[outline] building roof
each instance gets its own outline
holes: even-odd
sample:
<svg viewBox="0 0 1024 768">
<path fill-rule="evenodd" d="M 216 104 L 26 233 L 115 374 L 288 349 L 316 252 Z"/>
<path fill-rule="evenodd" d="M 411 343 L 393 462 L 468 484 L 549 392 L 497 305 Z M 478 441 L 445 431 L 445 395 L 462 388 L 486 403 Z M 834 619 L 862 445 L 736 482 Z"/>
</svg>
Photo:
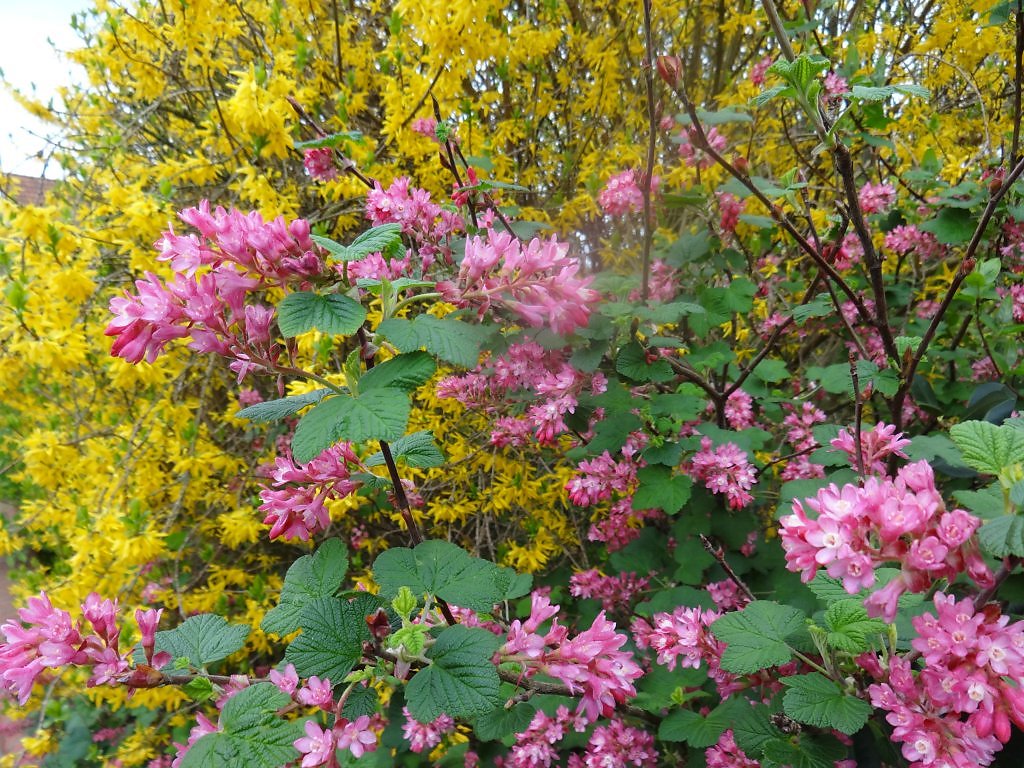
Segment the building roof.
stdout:
<svg viewBox="0 0 1024 768">
<path fill-rule="evenodd" d="M 10 196 L 18 205 L 42 205 L 45 201 L 45 195 L 56 184 L 54 180 L 38 177 L 32 177 L 15 174 L 8 174 L 2 179 L 4 188 L 3 192 Z"/>
</svg>

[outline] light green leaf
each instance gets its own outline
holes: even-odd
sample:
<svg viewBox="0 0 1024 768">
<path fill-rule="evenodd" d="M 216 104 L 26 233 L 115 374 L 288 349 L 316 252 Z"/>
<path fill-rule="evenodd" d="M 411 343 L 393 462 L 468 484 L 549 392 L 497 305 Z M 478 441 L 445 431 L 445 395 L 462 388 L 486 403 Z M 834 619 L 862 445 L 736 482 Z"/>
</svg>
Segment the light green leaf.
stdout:
<svg viewBox="0 0 1024 768">
<path fill-rule="evenodd" d="M 403 459 L 409 467 L 428 468 L 442 466 L 445 460 L 443 453 L 435 442 L 432 432 L 423 430 L 404 436 L 390 444 L 392 455 L 396 460 Z M 367 458 L 363 463 L 369 467 L 383 465 L 385 461 L 382 452 L 376 452 Z"/>
<path fill-rule="evenodd" d="M 171 654 L 172 660 L 168 666 L 173 666 L 176 661 L 186 659 L 192 667 L 203 668 L 209 664 L 222 659 L 242 648 L 250 632 L 250 627 L 240 624 L 229 624 L 223 617 L 212 614 L 201 614 L 187 618 L 180 626 L 170 630 L 156 632 L 154 649 L 158 652 L 164 651 Z"/>
<path fill-rule="evenodd" d="M 497 670 L 491 659 L 503 640 L 484 629 L 454 625 L 443 630 L 427 654 L 432 663 L 415 674 L 406 687 L 406 700 L 411 716 L 423 723 L 430 723 L 443 713 L 456 718 L 470 718 L 491 712 L 501 703 L 500 682 Z"/>
<path fill-rule="evenodd" d="M 304 678 L 314 675 L 338 683 L 349 673 L 362 655 L 363 643 L 373 640 L 365 618 L 386 606 L 385 601 L 374 595 L 363 593 L 350 600 L 344 600 L 334 597 L 318 597 L 306 603 L 300 617 L 301 633 L 288 647 L 285 653 L 285 661 L 294 665 L 299 676 Z"/>
<path fill-rule="evenodd" d="M 791 96 L 795 94 L 795 91 L 787 85 L 783 84 L 778 84 L 758 94 L 749 101 L 755 107 L 763 106 L 775 98 L 782 95 Z"/>
<path fill-rule="evenodd" d="M 271 682 L 255 683 L 237 693 L 225 704 L 219 720 L 220 731 L 200 737 L 182 758 L 181 768 L 221 768 L 244 765 L 248 768 L 277 768 L 301 756 L 291 744 L 303 734 L 303 720 L 286 721 L 276 713 L 291 703 L 290 696 L 280 691 Z"/>
<path fill-rule="evenodd" d="M 950 430 L 950 435 L 963 455 L 965 463 L 972 468 L 988 474 L 998 475 L 1003 469 L 1024 461 L 1024 432 L 1008 426 L 997 426 L 988 422 L 978 421 L 967 421 L 953 426 Z"/>
<path fill-rule="evenodd" d="M 798 609 L 772 602 L 758 600 L 749 604 L 743 610 L 728 613 L 713 623 L 711 628 L 716 637 L 727 645 L 721 660 L 722 669 L 739 674 L 748 674 L 788 662 L 792 657 L 794 646 L 802 642 L 802 636 L 806 636 L 805 615 Z"/>
<path fill-rule="evenodd" d="M 979 542 L 984 551 L 998 558 L 1010 556 L 1024 556 L 1024 517 L 1017 515 L 1005 515 L 989 521 L 982 525 L 978 531 Z"/>
<path fill-rule="evenodd" d="M 893 95 L 896 91 L 894 87 L 888 86 L 876 87 L 872 86 L 854 85 L 850 91 L 850 95 L 854 98 L 859 100 L 872 102 L 883 101 Z"/>
<path fill-rule="evenodd" d="M 329 294 L 323 295 L 311 292 L 295 292 L 287 295 L 277 306 L 279 328 L 286 338 L 291 338 L 314 329 L 329 335 L 345 335 L 355 333 L 366 319 L 366 310 L 360 303 L 349 297 L 341 294 Z"/>
<path fill-rule="evenodd" d="M 359 381 L 359 388 L 361 393 L 369 390 L 390 387 L 407 391 L 412 391 L 426 383 L 435 372 L 437 366 L 430 354 L 420 351 L 399 355 L 375 366 L 364 373 Z"/>
<path fill-rule="evenodd" d="M 401 246 L 401 225 L 394 223 L 386 223 L 372 228 L 358 235 L 347 248 L 346 260 L 354 260 L 363 258 L 372 253 L 381 252 L 391 257 L 397 255 L 394 251 L 396 246 Z"/>
<path fill-rule="evenodd" d="M 345 546 L 338 538 L 325 540 L 313 554 L 302 556 L 289 567 L 281 593 L 278 605 L 266 614 L 261 625 L 264 632 L 285 636 L 299 628 L 302 611 L 308 603 L 315 599 L 335 595 L 340 587 L 347 572 L 348 560 Z"/>
<path fill-rule="evenodd" d="M 296 413 L 303 408 L 319 402 L 332 391 L 325 388 L 310 392 L 256 404 L 243 409 L 236 413 L 236 417 L 250 420 L 258 423 L 276 421 Z"/>
<path fill-rule="evenodd" d="M 861 600 L 855 599 L 845 599 L 832 603 L 826 611 L 825 621 L 829 631 L 825 638 L 830 646 L 838 650 L 850 653 L 859 653 L 867 651 L 869 646 L 867 641 L 869 637 L 880 634 L 886 630 L 887 626 L 883 620 L 869 618 Z"/>
<path fill-rule="evenodd" d="M 347 440 L 358 443 L 374 439 L 391 441 L 400 438 L 405 431 L 410 410 L 409 396 L 401 390 L 388 387 L 363 392 L 357 397 L 337 395 L 323 401 L 303 416 L 296 428 L 292 442 L 293 457 L 297 463 L 306 463 L 337 442 Z"/>
</svg>

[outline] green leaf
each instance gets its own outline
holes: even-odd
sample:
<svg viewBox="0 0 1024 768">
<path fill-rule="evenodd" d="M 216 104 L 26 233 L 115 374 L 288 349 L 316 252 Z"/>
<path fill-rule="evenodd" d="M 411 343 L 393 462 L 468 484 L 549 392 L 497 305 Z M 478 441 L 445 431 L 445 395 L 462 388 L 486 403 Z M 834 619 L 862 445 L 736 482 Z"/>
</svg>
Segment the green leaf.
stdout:
<svg viewBox="0 0 1024 768">
<path fill-rule="evenodd" d="M 654 465 L 640 469 L 637 473 L 639 485 L 633 496 L 632 503 L 634 509 L 661 509 L 670 515 L 676 514 L 690 498 L 693 483 L 690 477 L 683 475 L 676 475 L 667 467 Z"/>
<path fill-rule="evenodd" d="M 209 664 L 222 659 L 242 648 L 250 632 L 250 627 L 240 624 L 229 624 L 223 617 L 212 614 L 201 614 L 187 618 L 180 626 L 170 630 L 156 632 L 154 649 L 158 652 L 164 651 L 171 654 L 172 660 L 168 666 L 172 666 L 178 661 L 186 659 L 193 668 L 204 668 Z"/>
<path fill-rule="evenodd" d="M 277 306 L 279 328 L 286 338 L 291 338 L 314 329 L 329 335 L 345 335 L 355 333 L 366 319 L 366 310 L 360 303 L 349 297 L 341 294 L 329 294 L 323 295 L 311 292 L 295 292 L 287 295 Z"/>
<path fill-rule="evenodd" d="M 780 682 L 788 688 L 783 700 L 785 713 L 795 721 L 822 728 L 833 728 L 849 735 L 855 733 L 865 725 L 872 711 L 870 703 L 842 691 L 835 682 L 816 672 L 808 674 L 782 678 Z"/>
<path fill-rule="evenodd" d="M 362 656 L 363 643 L 373 640 L 365 618 L 375 613 L 377 609 L 385 606 L 385 602 L 377 596 L 363 593 L 348 601 L 333 597 L 320 597 L 307 602 L 300 616 L 301 633 L 288 647 L 285 653 L 285 661 L 294 665 L 299 676 L 305 678 L 314 675 L 338 683 L 349 673 Z"/>
<path fill-rule="evenodd" d="M 761 753 L 765 744 L 779 737 L 782 733 L 772 723 L 771 718 L 778 710 L 777 706 L 759 704 L 754 706 L 737 707 L 733 713 L 732 726 L 735 740 L 738 746 L 751 757 Z"/>
<path fill-rule="evenodd" d="M 379 584 L 382 594 L 390 598 L 397 595 L 403 585 L 419 597 L 428 594 L 440 597 L 450 603 L 480 611 L 491 611 L 494 605 L 522 593 L 523 581 L 512 569 L 501 567 L 489 561 L 474 557 L 459 547 L 446 541 L 430 540 L 419 543 L 414 549 L 399 547 L 391 548 L 380 554 L 373 565 L 374 580 Z"/>
<path fill-rule="evenodd" d="M 429 723 L 443 713 L 456 718 L 470 718 L 488 713 L 501 703 L 500 682 L 497 670 L 491 659 L 503 641 L 485 629 L 455 625 L 442 630 L 427 654 L 432 663 L 415 674 L 406 687 L 406 700 L 411 716 L 423 723 Z"/>
<path fill-rule="evenodd" d="M 417 351 L 399 355 L 375 366 L 364 373 L 359 381 L 359 389 L 361 393 L 369 390 L 390 387 L 407 391 L 412 391 L 426 383 L 435 372 L 436 365 L 432 357 L 427 352 Z"/>
<path fill-rule="evenodd" d="M 671 380 L 674 376 L 671 367 L 667 361 L 659 357 L 655 357 L 652 361 L 648 361 L 646 354 L 642 346 L 637 342 L 631 342 L 619 350 L 615 363 L 616 371 L 622 375 L 637 382 L 662 382 Z"/>
<path fill-rule="evenodd" d="M 829 737 L 814 737 L 803 733 L 797 743 L 789 738 L 775 738 L 763 744 L 762 768 L 833 768 L 836 762 L 846 757 L 847 749 L 836 739 Z"/>
<path fill-rule="evenodd" d="M 409 395 L 398 389 L 385 387 L 360 393 L 358 397 L 337 395 L 323 401 L 303 416 L 296 428 L 292 442 L 293 457 L 297 463 L 306 463 L 337 442 L 346 440 L 358 443 L 373 439 L 390 441 L 399 439 L 405 431 L 410 410 Z"/>
<path fill-rule="evenodd" d="M 867 638 L 885 631 L 888 625 L 882 620 L 869 618 L 861 600 L 854 599 L 845 599 L 832 603 L 826 611 L 825 621 L 829 631 L 825 639 L 831 647 L 849 653 L 862 653 L 869 649 Z"/>
<path fill-rule="evenodd" d="M 759 363 L 752 371 L 752 375 L 756 378 L 767 383 L 775 383 L 789 380 L 791 376 L 785 363 L 780 360 L 766 358 Z"/>
<path fill-rule="evenodd" d="M 782 84 L 778 84 L 758 94 L 749 101 L 755 107 L 763 106 L 775 98 L 782 95 L 789 96 L 795 95 L 795 91 L 789 86 Z"/>
<path fill-rule="evenodd" d="M 266 614 L 261 624 L 262 631 L 284 637 L 299 628 L 301 615 L 306 605 L 316 599 L 335 595 L 342 584 L 348 568 L 348 560 L 346 548 L 338 538 L 325 540 L 312 555 L 303 555 L 288 568 L 278 604 Z"/>
<path fill-rule="evenodd" d="M 723 732 L 732 727 L 733 715 L 738 703 L 742 706 L 747 706 L 737 698 L 733 698 L 715 708 L 705 717 L 690 710 L 681 709 L 673 712 L 661 722 L 658 731 L 658 738 L 667 741 L 686 741 L 691 747 L 704 748 L 715 745 Z"/>
<path fill-rule="evenodd" d="M 883 101 L 893 95 L 896 91 L 895 87 L 889 86 L 876 87 L 872 86 L 853 85 L 850 91 L 850 95 L 854 98 L 859 100 L 872 102 Z"/>
<path fill-rule="evenodd" d="M 408 467 L 427 468 L 442 466 L 445 460 L 444 455 L 436 444 L 432 432 L 423 430 L 407 435 L 391 443 L 390 448 L 394 459 L 404 459 Z M 382 453 L 378 451 L 367 458 L 363 463 L 369 467 L 383 465 L 385 461 Z"/>
<path fill-rule="evenodd" d="M 896 91 L 909 95 L 927 99 L 931 97 L 931 91 L 927 88 L 916 84 L 905 83 L 901 84 L 896 84 L 892 86 Z"/>
<path fill-rule="evenodd" d="M 521 733 L 527 729 L 537 710 L 533 705 L 526 702 L 519 702 L 508 710 L 503 706 L 482 715 L 474 721 L 474 730 L 478 738 L 484 741 L 499 740 L 516 733 Z"/>
<path fill-rule="evenodd" d="M 800 641 L 800 636 L 806 634 L 805 615 L 796 608 L 761 600 L 751 603 L 740 611 L 728 613 L 713 623 L 711 628 L 716 637 L 728 645 L 721 658 L 722 669 L 739 674 L 748 674 L 770 667 L 784 664 L 792 658 L 794 644 Z"/>
<path fill-rule="evenodd" d="M 430 315 L 419 315 L 413 320 L 402 318 L 390 318 L 381 323 L 378 328 L 378 333 L 388 339 L 402 352 L 410 352 L 423 348 L 444 360 L 470 369 L 477 364 L 481 344 L 486 334 L 480 327 L 452 318 L 437 318 Z"/>
<path fill-rule="evenodd" d="M 356 141 L 362 138 L 363 134 L 359 131 L 346 131 L 331 134 L 314 139 L 294 142 L 293 147 L 298 150 L 327 147 L 333 148 L 339 146 L 349 140 Z M 312 236 L 315 241 L 317 236 Z"/>
<path fill-rule="evenodd" d="M 378 696 L 374 688 L 368 686 L 356 685 L 351 691 L 344 705 L 342 715 L 351 721 L 363 715 L 370 716 L 379 713 L 379 701 Z"/>
<path fill-rule="evenodd" d="M 401 225 L 394 223 L 386 223 L 372 228 L 362 233 L 354 239 L 347 249 L 346 260 L 360 259 L 370 254 L 380 252 L 393 256 L 393 252 L 396 245 L 401 246 Z"/>
<path fill-rule="evenodd" d="M 203 736 L 195 742 L 182 759 L 181 768 L 220 768 L 243 765 L 247 768 L 276 768 L 301 756 L 291 744 L 303 734 L 303 720 L 285 721 L 276 712 L 291 703 L 291 698 L 270 682 L 253 684 L 237 693 L 225 704 L 219 720 L 220 731 Z"/>
<path fill-rule="evenodd" d="M 934 234 L 939 243 L 957 245 L 968 242 L 972 237 L 976 227 L 976 222 L 974 217 L 968 209 L 946 207 L 941 209 L 935 216 L 919 225 L 919 229 Z"/>
<path fill-rule="evenodd" d="M 310 392 L 256 404 L 243 409 L 236 413 L 236 417 L 248 419 L 258 423 L 276 421 L 296 413 L 304 407 L 318 403 L 332 391 L 324 388 Z"/>
<path fill-rule="evenodd" d="M 180 688 L 194 701 L 201 703 L 215 697 L 215 693 L 212 683 L 209 678 L 202 676 L 197 676 Z"/>
<path fill-rule="evenodd" d="M 987 522 L 981 526 L 978 532 L 979 543 L 986 552 L 998 558 L 1010 556 L 1024 556 L 1024 517 L 1017 515 L 1006 515 Z"/>
<path fill-rule="evenodd" d="M 982 421 L 967 421 L 953 426 L 950 430 L 950 435 L 963 455 L 965 463 L 972 468 L 984 473 L 998 475 L 1003 469 L 1024 461 L 1024 432 L 1008 426 L 998 426 Z"/>
</svg>

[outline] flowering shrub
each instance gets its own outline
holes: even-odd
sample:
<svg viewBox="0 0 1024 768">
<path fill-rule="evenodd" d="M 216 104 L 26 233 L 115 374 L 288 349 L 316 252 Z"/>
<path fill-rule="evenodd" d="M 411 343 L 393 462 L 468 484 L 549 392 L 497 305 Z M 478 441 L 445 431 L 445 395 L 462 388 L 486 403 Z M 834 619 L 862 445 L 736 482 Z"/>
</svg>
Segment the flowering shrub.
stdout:
<svg viewBox="0 0 1024 768">
<path fill-rule="evenodd" d="M 721 56 L 685 49 L 676 4 L 642 5 L 644 23 L 619 54 L 577 30 L 621 23 L 617 4 L 524 14 L 485 6 L 397 8 L 375 48 L 373 10 L 356 2 L 343 21 L 333 8 L 335 65 L 321 89 L 310 88 L 307 19 L 278 4 L 204 31 L 263 28 L 261 45 L 300 44 L 273 66 L 233 70 L 229 97 L 210 48 L 191 44 L 156 70 L 171 80 L 202 71 L 224 139 L 203 146 L 224 177 L 189 166 L 168 175 L 189 200 L 162 234 L 151 220 L 175 191 L 144 171 L 166 201 L 115 215 L 131 238 L 156 240 L 147 252 L 128 247 L 101 205 L 91 220 L 46 225 L 29 209 L 10 214 L 23 238 L 22 264 L 4 251 L 5 323 L 19 380 L 3 412 L 22 510 L 2 546 L 21 553 L 23 608 L 0 628 L 0 681 L 20 714 L 35 713 L 41 726 L 9 764 L 325 766 L 354 765 L 658 766 L 1012 765 L 1024 722 L 1024 630 L 1016 606 L 1024 544 L 1024 437 L 1018 411 L 1021 224 L 1020 102 L 996 86 L 1008 59 L 978 57 L 976 50 L 1011 51 L 1016 9 L 924 8 L 935 22 L 918 51 L 888 26 L 869 42 L 829 9 L 775 7 L 771 1 L 720 26 Z M 108 14 L 93 33 L 119 65 L 84 58 L 95 73 L 136 70 L 119 37 L 147 40 L 147 19 L 172 36 L 205 4 Z M 596 76 L 519 59 L 491 60 L 509 25 L 551 62 L 584 41 Z M 955 49 L 963 71 L 976 71 L 980 121 L 964 119 L 963 93 L 933 70 L 932 46 Z M 591 139 L 623 136 L 618 165 L 582 143 L 541 155 L 537 145 L 564 140 L 554 118 L 589 126 Z M 466 108 L 447 82 L 423 80 L 436 55 L 479 61 Z M 981 165 L 960 154 L 959 123 L 1009 137 L 1004 149 L 986 145 Z M 105 353 L 62 342 L 50 313 L 60 310 L 90 339 L 105 328 Z M 437 97 L 433 117 L 396 108 L 404 78 Z M 105 458 L 120 476 L 91 489 L 74 476 Z M 156 111 L 178 91 L 138 76 Z M 473 27 L 437 40 L 432 18 Z M 906 149 L 943 128 L 943 151 Z M 167 119 L 167 146 L 197 128 Z M 787 34 L 778 14 L 813 16 Z M 565 112 L 552 108 L 549 89 L 567 87 Z M 45 437 L 61 418 L 74 426 L 59 442 Z M 535 78 L 532 91 L 509 73 L 520 65 Z M 29 390 L 60 413 L 33 411 Z M 514 107 L 499 115 L 491 90 Z"/>
</svg>

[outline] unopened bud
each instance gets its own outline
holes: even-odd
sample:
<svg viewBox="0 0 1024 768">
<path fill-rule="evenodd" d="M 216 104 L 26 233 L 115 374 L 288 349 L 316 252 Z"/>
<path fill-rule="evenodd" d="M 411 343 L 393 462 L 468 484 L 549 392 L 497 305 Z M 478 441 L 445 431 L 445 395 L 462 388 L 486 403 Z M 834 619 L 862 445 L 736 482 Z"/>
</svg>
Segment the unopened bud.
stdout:
<svg viewBox="0 0 1024 768">
<path fill-rule="evenodd" d="M 383 608 L 378 608 L 376 612 L 365 617 L 366 622 L 372 636 L 379 641 L 387 637 L 391 632 L 390 622 L 386 613 Z"/>
<path fill-rule="evenodd" d="M 145 664 L 139 664 L 127 672 L 118 675 L 114 678 L 119 682 L 131 688 L 141 689 L 144 688 L 154 688 L 163 685 L 165 681 L 164 675 L 157 669 Z"/>
<path fill-rule="evenodd" d="M 747 175 L 749 170 L 749 163 L 746 157 L 737 154 L 732 160 L 732 164 L 737 171 L 744 175 Z"/>
<path fill-rule="evenodd" d="M 960 266 L 960 270 L 961 275 L 965 276 L 971 273 L 974 269 L 976 265 L 976 259 L 972 257 L 963 260 Z"/>
<path fill-rule="evenodd" d="M 656 63 L 656 68 L 659 75 L 664 82 L 673 88 L 677 87 L 681 80 L 683 64 L 680 58 L 676 56 L 663 55 L 658 57 Z"/>
</svg>

